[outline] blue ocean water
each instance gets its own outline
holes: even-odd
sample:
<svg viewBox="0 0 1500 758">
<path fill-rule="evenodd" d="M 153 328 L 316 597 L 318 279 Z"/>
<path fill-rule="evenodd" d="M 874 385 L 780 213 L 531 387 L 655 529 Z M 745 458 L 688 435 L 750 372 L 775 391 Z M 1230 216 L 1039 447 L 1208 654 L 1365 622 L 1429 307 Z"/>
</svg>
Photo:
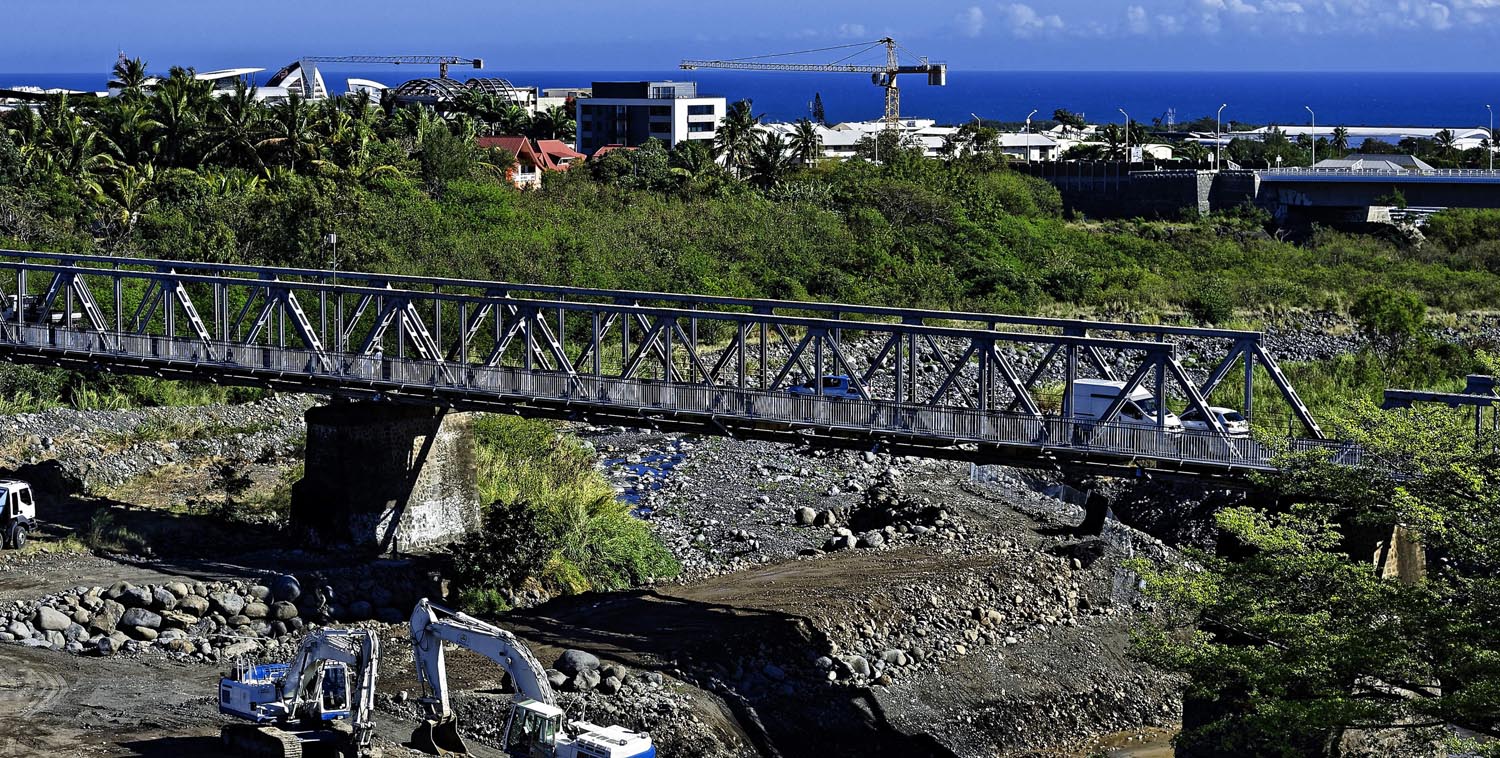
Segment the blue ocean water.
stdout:
<svg viewBox="0 0 1500 758">
<path fill-rule="evenodd" d="M 1149 122 L 1174 108 L 1179 122 L 1210 115 L 1225 102 L 1224 120 L 1256 124 L 1308 124 L 1307 105 L 1316 111 L 1318 124 L 1409 126 L 1489 126 L 1486 102 L 1500 108 L 1500 73 L 1280 72 L 1076 72 L 951 70 L 947 87 L 929 87 L 920 75 L 907 78 L 902 89 L 902 114 L 956 124 L 974 117 L 1019 123 L 1034 108 L 1038 119 L 1048 118 L 1056 107 L 1083 113 L 1096 122 L 1122 121 L 1121 107 L 1138 121 Z M 830 121 L 875 119 L 883 113 L 883 93 L 864 75 L 710 71 L 456 71 L 456 76 L 503 76 L 518 85 L 549 87 L 584 87 L 596 80 L 672 79 L 698 81 L 700 92 L 753 101 L 755 111 L 770 120 L 791 120 L 808 114 L 813 95 L 820 92 Z M 88 90 L 104 89 L 106 73 L 0 73 L 0 87 L 27 85 Z M 355 71 L 325 66 L 324 76 L 331 89 L 342 91 L 346 77 L 370 78 L 393 86 L 418 74 L 408 67 Z M 261 81 L 279 66 L 269 65 Z"/>
</svg>

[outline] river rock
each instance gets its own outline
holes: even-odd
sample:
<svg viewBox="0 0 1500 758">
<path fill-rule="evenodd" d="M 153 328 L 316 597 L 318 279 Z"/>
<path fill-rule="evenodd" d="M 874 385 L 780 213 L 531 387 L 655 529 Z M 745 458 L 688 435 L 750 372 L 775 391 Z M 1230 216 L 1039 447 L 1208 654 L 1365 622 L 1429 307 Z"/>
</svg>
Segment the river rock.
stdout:
<svg viewBox="0 0 1500 758">
<path fill-rule="evenodd" d="M 574 676 L 584 671 L 597 672 L 601 665 L 599 659 L 592 654 L 585 651 L 574 649 L 568 649 L 560 656 L 555 665 L 556 669 L 569 676 Z"/>
<path fill-rule="evenodd" d="M 265 603 L 258 601 L 253 601 L 245 605 L 242 611 L 243 615 L 251 619 L 264 619 L 270 615 L 270 608 Z"/>
<path fill-rule="evenodd" d="M 46 631 L 55 631 L 60 632 L 68 628 L 72 621 L 68 615 L 48 607 L 39 607 L 33 619 L 33 624 L 39 629 Z"/>
<path fill-rule="evenodd" d="M 288 601 L 278 601 L 271 606 L 270 611 L 269 618 L 279 621 L 288 621 L 294 618 L 298 615 L 298 610 L 292 602 Z"/>
<path fill-rule="evenodd" d="M 795 519 L 797 524 L 805 526 L 809 526 L 813 524 L 817 514 L 816 510 L 807 506 L 801 506 L 794 510 Z"/>
<path fill-rule="evenodd" d="M 180 600 L 187 597 L 191 594 L 190 589 L 186 583 L 180 582 L 175 582 L 165 585 L 165 589 L 172 594 L 176 598 Z"/>
<path fill-rule="evenodd" d="M 569 680 L 572 688 L 580 692 L 591 691 L 598 687 L 601 681 L 601 677 L 597 669 L 581 670 Z"/>
<path fill-rule="evenodd" d="M 150 606 L 153 610 L 160 611 L 170 610 L 176 607 L 178 600 L 177 596 L 169 590 L 164 587 L 157 587 L 152 592 L 152 601 Z"/>
<path fill-rule="evenodd" d="M 230 644 L 220 650 L 220 656 L 224 658 L 236 658 L 249 655 L 258 651 L 260 647 L 258 642 L 250 640 L 245 640 Z"/>
<path fill-rule="evenodd" d="M 156 613 L 142 608 L 129 608 L 124 613 L 119 621 L 120 625 L 127 627 L 141 627 L 155 630 L 160 628 L 162 624 L 162 617 Z"/>
<path fill-rule="evenodd" d="M 271 594 L 270 588 L 263 585 L 254 585 L 249 588 L 247 594 L 255 600 L 264 602 L 270 598 Z"/>
<path fill-rule="evenodd" d="M 146 589 L 141 587 L 129 586 L 119 596 L 118 601 L 127 608 L 148 608 L 152 602 L 152 593 Z"/>
<path fill-rule="evenodd" d="M 605 695 L 614 695 L 619 691 L 623 683 L 619 678 L 612 676 L 606 676 L 600 680 L 596 690 Z"/>
<path fill-rule="evenodd" d="M 88 627 L 91 632 L 102 634 L 109 634 L 115 631 L 125 611 L 124 606 L 117 601 L 105 599 L 102 608 L 92 616 L 89 622 Z"/>
<path fill-rule="evenodd" d="M 213 608 L 226 617 L 239 616 L 245 605 L 244 597 L 232 592 L 224 591 L 212 594 L 209 599 Z"/>
<path fill-rule="evenodd" d="M 210 605 L 210 601 L 206 598 L 191 594 L 184 597 L 179 600 L 176 608 L 179 612 L 187 613 L 199 617 L 203 617 L 209 611 Z"/>
<path fill-rule="evenodd" d="M 293 575 L 281 575 L 271 585 L 271 596 L 275 601 L 292 603 L 298 600 L 301 595 L 300 583 Z"/>
</svg>

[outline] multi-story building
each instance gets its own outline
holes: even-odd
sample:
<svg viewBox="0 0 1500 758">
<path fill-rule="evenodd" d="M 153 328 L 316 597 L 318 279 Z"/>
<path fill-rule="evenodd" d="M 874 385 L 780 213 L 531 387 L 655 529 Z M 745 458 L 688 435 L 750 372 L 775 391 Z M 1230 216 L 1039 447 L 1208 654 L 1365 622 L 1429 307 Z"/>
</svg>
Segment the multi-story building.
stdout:
<svg viewBox="0 0 1500 758">
<path fill-rule="evenodd" d="M 658 139 L 670 147 L 686 140 L 713 140 L 727 109 L 726 98 L 700 95 L 695 82 L 641 81 L 637 82 L 593 82 L 592 96 L 576 100 L 576 150 L 591 155 L 606 145 L 640 146 L 650 139 Z"/>
</svg>

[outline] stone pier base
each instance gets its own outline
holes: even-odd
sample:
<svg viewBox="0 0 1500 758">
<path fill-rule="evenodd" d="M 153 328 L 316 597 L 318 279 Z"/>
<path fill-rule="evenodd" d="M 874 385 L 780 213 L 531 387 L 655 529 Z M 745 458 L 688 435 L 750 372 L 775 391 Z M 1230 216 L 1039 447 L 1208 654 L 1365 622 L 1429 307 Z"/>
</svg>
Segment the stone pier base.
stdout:
<svg viewBox="0 0 1500 758">
<path fill-rule="evenodd" d="M 468 416 L 423 407 L 361 401 L 316 407 L 306 412 L 307 434 L 305 477 L 294 485 L 291 509 L 292 525 L 310 534 L 318 545 L 348 545 L 371 552 L 420 552 L 458 540 L 480 524 L 473 439 Z"/>
</svg>

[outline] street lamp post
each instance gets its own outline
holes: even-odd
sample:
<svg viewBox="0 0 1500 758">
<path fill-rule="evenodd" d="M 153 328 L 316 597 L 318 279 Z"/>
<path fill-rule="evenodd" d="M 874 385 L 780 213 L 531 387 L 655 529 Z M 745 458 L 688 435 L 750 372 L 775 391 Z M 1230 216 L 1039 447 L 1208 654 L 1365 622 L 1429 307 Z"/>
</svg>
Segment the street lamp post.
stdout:
<svg viewBox="0 0 1500 758">
<path fill-rule="evenodd" d="M 1037 113 L 1039 109 L 1033 109 L 1027 116 L 1025 120 L 1025 127 L 1024 131 L 1025 137 L 1023 148 L 1026 153 L 1028 166 L 1031 162 L 1031 157 L 1032 153 L 1030 139 L 1032 117 Z"/>
<path fill-rule="evenodd" d="M 1315 114 L 1309 106 L 1304 106 L 1311 116 L 1311 126 L 1312 130 L 1311 135 L 1311 161 L 1312 165 L 1316 165 L 1316 121 Z"/>
<path fill-rule="evenodd" d="M 1215 170 L 1220 170 L 1221 158 L 1220 152 L 1222 141 L 1222 111 L 1227 107 L 1227 103 L 1220 106 L 1216 114 L 1216 122 L 1214 166 Z"/>
<path fill-rule="evenodd" d="M 1486 104 L 1486 108 L 1489 113 L 1490 125 L 1487 141 L 1488 163 L 1488 170 L 1494 171 L 1493 161 L 1494 157 L 1494 113 L 1491 105 Z"/>
<path fill-rule="evenodd" d="M 1116 109 L 1125 116 L 1125 161 L 1128 169 L 1131 162 L 1130 143 L 1130 131 L 1131 119 L 1128 113 L 1121 108 Z"/>
</svg>

